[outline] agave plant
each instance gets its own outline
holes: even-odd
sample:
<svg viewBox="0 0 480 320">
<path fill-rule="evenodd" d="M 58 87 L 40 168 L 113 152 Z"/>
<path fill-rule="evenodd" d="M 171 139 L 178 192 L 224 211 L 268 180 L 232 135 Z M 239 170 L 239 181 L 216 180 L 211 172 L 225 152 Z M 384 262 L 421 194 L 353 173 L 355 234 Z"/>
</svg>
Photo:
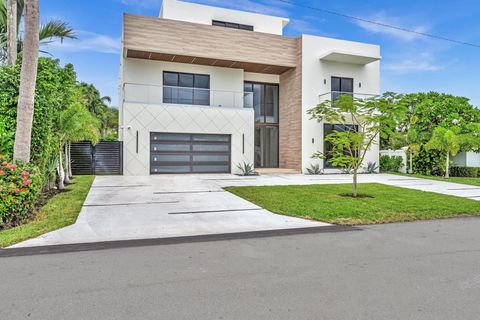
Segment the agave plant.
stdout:
<svg viewBox="0 0 480 320">
<path fill-rule="evenodd" d="M 244 162 L 243 164 L 238 164 L 237 167 L 241 172 L 241 175 L 244 176 L 250 176 L 258 174 L 255 172 L 253 164 L 248 163 Z"/>
<path fill-rule="evenodd" d="M 371 174 L 376 173 L 377 173 L 378 168 L 379 168 L 376 163 L 377 162 L 369 162 L 367 165 L 367 167 L 365 169 L 366 172 Z"/>
<path fill-rule="evenodd" d="M 311 164 L 309 168 L 306 168 L 307 171 L 309 175 L 319 175 L 324 173 L 323 167 L 322 169 L 319 164 Z"/>
</svg>

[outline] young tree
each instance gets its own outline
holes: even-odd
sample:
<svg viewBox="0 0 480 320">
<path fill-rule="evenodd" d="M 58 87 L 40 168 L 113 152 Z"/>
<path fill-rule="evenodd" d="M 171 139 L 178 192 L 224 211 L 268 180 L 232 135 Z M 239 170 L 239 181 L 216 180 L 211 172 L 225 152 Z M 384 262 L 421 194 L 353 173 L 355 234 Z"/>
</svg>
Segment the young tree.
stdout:
<svg viewBox="0 0 480 320">
<path fill-rule="evenodd" d="M 428 150 L 437 150 L 445 154 L 445 178 L 449 179 L 449 174 L 450 156 L 454 156 L 458 154 L 459 151 L 477 151 L 480 147 L 480 123 L 472 123 L 467 125 L 463 129 L 466 131 L 461 132 L 461 128 L 454 126 L 448 128 L 441 126 L 435 129 L 430 140 L 426 143 L 425 148 Z"/>
<path fill-rule="evenodd" d="M 31 137 L 34 108 L 34 102 L 38 61 L 39 39 L 38 35 L 39 29 L 39 15 L 38 0 L 25 0 L 25 29 L 24 33 L 25 35 L 23 57 L 22 61 L 20 85 L 17 112 L 16 130 L 14 148 L 14 160 L 25 162 L 30 162 L 31 144 Z"/>
<path fill-rule="evenodd" d="M 64 183 L 69 183 L 69 176 L 71 160 L 70 157 L 70 145 L 72 142 L 83 141 L 89 141 L 95 144 L 99 141 L 99 121 L 90 113 L 86 107 L 77 102 L 72 104 L 60 114 L 57 134 L 58 136 L 58 145 L 59 153 L 58 168 L 59 182 L 58 189 L 64 189 Z"/>
<path fill-rule="evenodd" d="M 17 0 L 7 0 L 7 59 L 7 65 L 15 65 L 17 58 Z"/>
<path fill-rule="evenodd" d="M 391 93 L 386 93 L 381 97 L 362 99 L 355 98 L 348 95 L 341 95 L 335 102 L 325 101 L 308 111 L 312 118 L 320 122 L 326 122 L 345 125 L 343 126 L 348 129 L 344 131 L 337 131 L 325 137 L 325 141 L 331 144 L 331 151 L 327 153 L 323 152 L 315 153 L 312 157 L 325 159 L 327 157 L 334 166 L 343 167 L 353 174 L 352 196 L 357 198 L 358 194 L 357 180 L 358 172 L 364 161 L 366 154 L 382 135 L 385 137 L 393 133 L 399 117 L 403 116 L 405 109 L 399 102 L 398 95 Z"/>
<path fill-rule="evenodd" d="M 431 139 L 425 146 L 427 150 L 437 150 L 445 153 L 446 157 L 445 170 L 445 178 L 449 179 L 449 169 L 450 155 L 454 156 L 460 151 L 462 144 L 462 137 L 457 131 L 453 129 L 448 129 L 444 127 L 437 127 L 434 131 Z"/>
</svg>

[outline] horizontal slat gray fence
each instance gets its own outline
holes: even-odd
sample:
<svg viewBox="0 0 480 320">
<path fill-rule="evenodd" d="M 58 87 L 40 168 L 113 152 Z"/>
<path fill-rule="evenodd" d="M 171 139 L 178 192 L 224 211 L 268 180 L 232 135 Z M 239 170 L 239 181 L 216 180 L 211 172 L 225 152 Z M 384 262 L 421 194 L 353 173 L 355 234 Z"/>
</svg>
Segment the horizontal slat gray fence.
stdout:
<svg viewBox="0 0 480 320">
<path fill-rule="evenodd" d="M 82 142 L 72 143 L 71 147 L 72 169 L 72 173 L 75 175 L 119 175 L 123 174 L 123 145 L 121 141 L 102 141 L 94 146 L 89 142 Z"/>
</svg>

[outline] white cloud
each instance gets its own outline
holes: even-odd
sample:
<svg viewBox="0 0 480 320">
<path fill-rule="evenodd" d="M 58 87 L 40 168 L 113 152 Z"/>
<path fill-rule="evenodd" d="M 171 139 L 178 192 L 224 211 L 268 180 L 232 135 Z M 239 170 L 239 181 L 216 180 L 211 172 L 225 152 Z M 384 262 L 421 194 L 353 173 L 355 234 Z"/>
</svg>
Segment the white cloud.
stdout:
<svg viewBox="0 0 480 320">
<path fill-rule="evenodd" d="M 290 21 L 288 25 L 287 26 L 289 30 L 295 33 L 302 34 L 307 34 L 316 35 L 321 34 L 325 36 L 326 35 L 318 25 L 322 23 L 326 20 L 322 19 L 318 18 L 319 19 L 312 19 L 312 21 L 305 19 L 299 20 L 301 19 L 290 19 Z"/>
<path fill-rule="evenodd" d="M 391 36 L 406 41 L 410 41 L 421 37 L 421 35 L 396 29 L 370 23 L 363 21 L 356 21 L 356 24 L 365 30 L 374 33 L 379 34 L 383 34 Z M 389 16 L 382 12 L 378 12 L 378 13 L 365 19 L 377 22 L 379 23 L 402 27 L 418 32 L 424 33 L 428 31 L 428 27 L 424 25 L 407 26 L 405 19 L 399 17 Z"/>
<path fill-rule="evenodd" d="M 120 50 L 121 44 L 121 38 L 86 31 L 76 30 L 75 32 L 78 39 L 65 39 L 63 43 L 58 40 L 46 45 L 47 48 L 53 48 L 57 50 L 71 52 L 88 51 L 105 53 L 118 54 Z"/>
</svg>

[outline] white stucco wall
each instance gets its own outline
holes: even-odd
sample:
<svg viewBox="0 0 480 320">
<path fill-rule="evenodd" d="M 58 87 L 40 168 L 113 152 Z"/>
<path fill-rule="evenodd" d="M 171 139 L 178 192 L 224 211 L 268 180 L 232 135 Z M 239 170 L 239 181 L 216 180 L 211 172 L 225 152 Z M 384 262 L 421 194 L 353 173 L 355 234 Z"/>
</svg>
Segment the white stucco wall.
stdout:
<svg viewBox="0 0 480 320">
<path fill-rule="evenodd" d="M 169 106 L 152 104 L 124 103 L 123 109 L 125 129 L 123 130 L 124 152 L 124 175 L 149 175 L 150 155 L 150 132 L 190 133 L 223 134 L 231 135 L 231 167 L 233 173 L 238 173 L 237 164 L 245 162 L 254 163 L 254 116 L 253 109 L 235 108 L 222 108 L 187 106 Z M 136 153 L 136 131 L 139 135 L 139 149 Z M 244 135 L 244 146 L 242 141 Z"/>
<path fill-rule="evenodd" d="M 455 165 L 459 166 L 480 167 L 480 153 L 474 152 L 461 152 L 454 157 L 453 156 L 453 161 Z"/>
<path fill-rule="evenodd" d="M 203 5 L 175 0 L 163 0 L 162 8 L 160 14 L 160 18 L 184 21 L 201 24 L 212 25 L 212 20 L 217 20 L 254 26 L 254 32 L 260 32 L 281 35 L 284 26 L 288 23 L 289 19 L 278 17 L 222 8 Z"/>
<path fill-rule="evenodd" d="M 331 76 L 354 78 L 354 93 L 371 94 L 380 94 L 380 62 L 378 61 L 363 65 L 334 62 L 320 61 L 320 57 L 331 51 L 338 51 L 367 56 L 380 56 L 380 46 L 328 38 L 306 35 L 302 35 L 302 170 L 314 163 L 318 163 L 323 167 L 323 160 L 315 159 L 311 159 L 312 154 L 318 151 L 323 151 L 323 123 L 319 123 L 315 120 L 311 120 L 307 111 L 319 103 L 319 95 L 331 92 Z M 374 162 L 379 163 L 379 145 L 377 140 L 368 153 L 364 162 L 364 166 L 369 162 Z M 361 82 L 361 88 L 358 87 Z"/>
</svg>

